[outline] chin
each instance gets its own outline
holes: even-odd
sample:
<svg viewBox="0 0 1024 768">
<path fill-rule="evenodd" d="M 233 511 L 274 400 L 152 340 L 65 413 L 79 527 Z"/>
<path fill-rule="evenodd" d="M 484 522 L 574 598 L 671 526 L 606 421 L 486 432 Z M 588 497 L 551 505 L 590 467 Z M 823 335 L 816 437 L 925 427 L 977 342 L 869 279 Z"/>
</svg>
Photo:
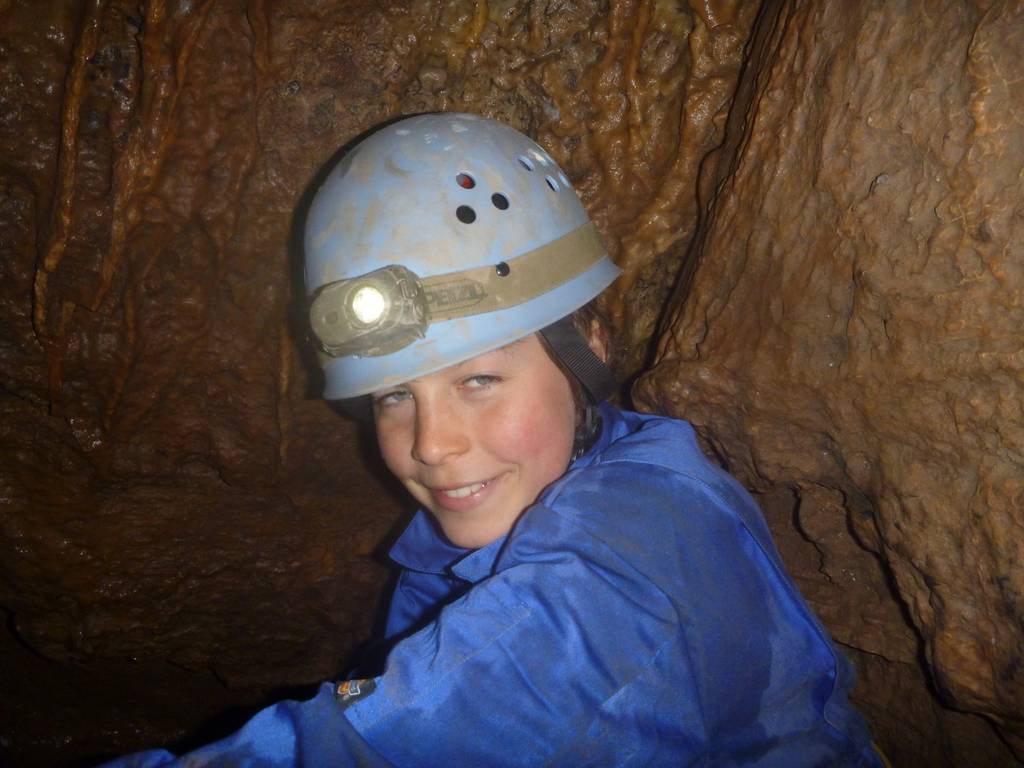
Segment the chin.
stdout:
<svg viewBox="0 0 1024 768">
<path fill-rule="evenodd" d="M 443 532 L 452 544 L 467 549 L 477 549 L 487 545 L 507 534 L 511 528 L 513 522 L 503 526 L 490 524 L 486 525 L 446 524 L 442 519 L 438 518 Z"/>
</svg>

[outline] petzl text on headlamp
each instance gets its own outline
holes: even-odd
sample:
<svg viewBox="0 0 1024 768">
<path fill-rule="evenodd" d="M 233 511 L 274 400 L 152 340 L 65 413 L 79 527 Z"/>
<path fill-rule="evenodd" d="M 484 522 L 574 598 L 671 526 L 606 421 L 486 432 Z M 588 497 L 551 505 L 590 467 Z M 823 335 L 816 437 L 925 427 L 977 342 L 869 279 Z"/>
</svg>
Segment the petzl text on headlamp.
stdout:
<svg viewBox="0 0 1024 768">
<path fill-rule="evenodd" d="M 431 323 L 495 311 L 520 304 L 548 292 L 578 275 L 605 256 L 595 225 L 588 223 L 559 239 L 507 261 L 490 266 L 422 278 L 404 267 L 392 265 L 358 277 L 326 284 L 314 295 L 310 312 L 311 327 L 323 352 L 332 357 L 385 355 L 399 350 L 425 335 Z"/>
</svg>

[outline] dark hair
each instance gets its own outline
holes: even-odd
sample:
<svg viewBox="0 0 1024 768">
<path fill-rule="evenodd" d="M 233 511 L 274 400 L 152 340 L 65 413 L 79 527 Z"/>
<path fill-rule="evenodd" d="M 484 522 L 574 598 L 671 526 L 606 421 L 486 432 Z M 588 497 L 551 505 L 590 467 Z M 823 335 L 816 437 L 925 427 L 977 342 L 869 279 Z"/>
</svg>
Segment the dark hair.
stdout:
<svg viewBox="0 0 1024 768">
<path fill-rule="evenodd" d="M 565 376 L 570 386 L 574 404 L 576 429 L 573 451 L 573 458 L 577 458 L 588 450 L 599 437 L 602 425 L 602 421 L 597 409 L 597 405 L 575 373 L 548 344 L 544 334 L 538 334 L 549 356 Z M 572 313 L 569 317 L 571 324 L 578 334 L 591 346 L 598 345 L 610 363 L 613 354 L 612 331 L 611 321 L 596 298 Z"/>
<path fill-rule="evenodd" d="M 617 360 L 618 347 L 614 344 L 613 325 L 611 319 L 602 305 L 599 296 L 575 311 L 570 316 L 571 322 L 578 332 L 589 342 L 597 341 L 604 347 L 604 351 L 607 358 L 606 362 L 611 368 Z"/>
</svg>

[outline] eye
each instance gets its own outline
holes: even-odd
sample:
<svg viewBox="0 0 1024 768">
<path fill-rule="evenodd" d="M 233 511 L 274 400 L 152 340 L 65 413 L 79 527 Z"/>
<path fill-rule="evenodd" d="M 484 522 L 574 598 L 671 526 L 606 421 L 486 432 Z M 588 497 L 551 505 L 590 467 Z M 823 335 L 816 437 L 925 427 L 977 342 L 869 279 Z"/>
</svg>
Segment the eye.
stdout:
<svg viewBox="0 0 1024 768">
<path fill-rule="evenodd" d="M 469 377 L 463 381 L 463 386 L 469 389 L 478 390 L 488 388 L 500 382 L 501 378 L 499 376 L 483 374 L 477 374 Z"/>
<path fill-rule="evenodd" d="M 400 389 L 391 390 L 378 395 L 373 395 L 373 403 L 375 407 L 386 407 L 398 404 L 411 398 L 411 393 L 406 389 Z"/>
</svg>

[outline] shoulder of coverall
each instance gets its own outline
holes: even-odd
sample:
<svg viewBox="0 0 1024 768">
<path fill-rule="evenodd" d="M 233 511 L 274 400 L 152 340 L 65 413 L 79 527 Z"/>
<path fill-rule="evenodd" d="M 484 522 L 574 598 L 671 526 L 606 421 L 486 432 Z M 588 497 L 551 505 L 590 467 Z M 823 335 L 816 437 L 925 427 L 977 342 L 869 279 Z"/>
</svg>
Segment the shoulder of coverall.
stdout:
<svg viewBox="0 0 1024 768">
<path fill-rule="evenodd" d="M 646 529 L 662 529 L 664 516 L 687 510 L 678 508 L 700 498 L 710 505 L 738 519 L 778 568 L 782 567 L 764 518 L 749 494 L 736 479 L 706 457 L 697 442 L 695 430 L 688 422 L 663 416 L 624 411 L 604 402 L 599 408 L 603 422 L 602 432 L 594 446 L 572 464 L 566 474 L 545 489 L 536 505 L 558 509 L 561 513 L 579 516 L 581 525 L 588 529 L 610 523 L 616 528 L 625 521 L 601 518 L 628 516 L 630 525 L 640 534 Z"/>
</svg>

